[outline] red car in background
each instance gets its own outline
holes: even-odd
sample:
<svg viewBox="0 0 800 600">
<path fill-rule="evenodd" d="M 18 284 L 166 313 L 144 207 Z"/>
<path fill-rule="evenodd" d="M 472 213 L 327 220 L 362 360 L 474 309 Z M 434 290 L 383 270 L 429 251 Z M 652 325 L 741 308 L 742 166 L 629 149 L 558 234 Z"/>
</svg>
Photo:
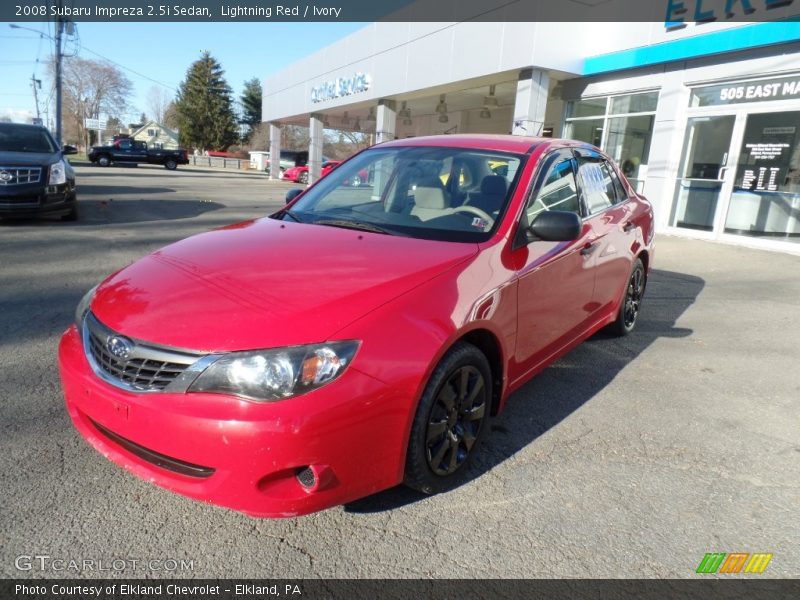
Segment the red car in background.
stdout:
<svg viewBox="0 0 800 600">
<path fill-rule="evenodd" d="M 302 166 L 297 166 L 286 169 L 283 174 L 282 179 L 286 181 L 290 181 L 303 184 L 307 184 L 309 179 L 309 169 L 307 165 Z M 348 179 L 348 183 L 352 186 L 359 186 L 367 181 L 368 175 L 367 170 L 363 169 L 356 174 Z M 342 163 L 342 161 L 325 161 L 321 166 L 321 178 L 325 177 Z"/>
<path fill-rule="evenodd" d="M 489 432 L 489 418 L 503 410 L 507 397 L 537 373 L 602 327 L 623 336 L 635 329 L 653 257 L 653 210 L 606 155 L 590 145 L 571 141 L 506 136 L 450 135 L 392 141 L 363 151 L 314 184 L 273 215 L 204 233 L 165 247 L 112 275 L 85 295 L 60 343 L 59 364 L 68 412 L 77 430 L 102 454 L 142 478 L 179 493 L 257 516 L 288 517 L 342 504 L 402 483 L 428 494 L 460 484 Z M 355 188 L 348 183 L 363 171 L 375 174 L 371 182 Z"/>
<path fill-rule="evenodd" d="M 303 184 L 307 184 L 309 179 L 309 169 L 308 165 L 289 167 L 283 173 L 282 180 L 291 181 Z M 341 161 L 325 161 L 321 166 L 321 177 L 325 176 L 341 163 Z"/>
</svg>

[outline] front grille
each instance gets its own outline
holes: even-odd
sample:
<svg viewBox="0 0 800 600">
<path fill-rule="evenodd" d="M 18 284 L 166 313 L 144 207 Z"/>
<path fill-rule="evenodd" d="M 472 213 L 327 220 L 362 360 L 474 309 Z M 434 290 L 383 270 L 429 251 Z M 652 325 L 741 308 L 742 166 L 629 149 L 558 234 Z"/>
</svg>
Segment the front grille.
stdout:
<svg viewBox="0 0 800 600">
<path fill-rule="evenodd" d="M 0 166 L 0 185 L 11 185 L 37 183 L 40 181 L 42 169 L 39 167 L 4 167 Z"/>
<path fill-rule="evenodd" d="M 24 196 L 12 196 L 8 197 L 0 196 L 0 207 L 8 208 L 17 207 L 38 207 L 40 204 L 40 197 L 37 195 L 26 195 Z"/>
<path fill-rule="evenodd" d="M 108 350 L 108 342 L 112 338 L 120 336 L 102 324 L 91 313 L 86 316 L 84 336 L 87 353 L 91 358 L 96 370 L 100 370 L 115 385 L 135 391 L 161 391 L 177 380 L 200 356 L 145 345 L 130 340 L 132 348 L 126 359 L 115 356 Z"/>
</svg>

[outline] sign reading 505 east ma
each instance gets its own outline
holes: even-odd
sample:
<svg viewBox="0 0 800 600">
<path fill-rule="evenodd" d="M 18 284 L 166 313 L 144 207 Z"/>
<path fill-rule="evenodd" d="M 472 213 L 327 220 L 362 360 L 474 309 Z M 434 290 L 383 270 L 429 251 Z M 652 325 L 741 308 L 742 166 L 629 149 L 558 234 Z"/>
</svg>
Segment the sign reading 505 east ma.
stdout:
<svg viewBox="0 0 800 600">
<path fill-rule="evenodd" d="M 370 88 L 371 82 L 371 77 L 367 74 L 359 72 L 348 78 L 339 78 L 325 82 L 312 88 L 311 93 L 311 102 L 317 103 L 364 92 Z"/>
<path fill-rule="evenodd" d="M 800 98 L 800 75 L 795 76 L 764 80 L 754 80 L 697 88 L 692 93 L 692 106 L 709 106 Z"/>
</svg>

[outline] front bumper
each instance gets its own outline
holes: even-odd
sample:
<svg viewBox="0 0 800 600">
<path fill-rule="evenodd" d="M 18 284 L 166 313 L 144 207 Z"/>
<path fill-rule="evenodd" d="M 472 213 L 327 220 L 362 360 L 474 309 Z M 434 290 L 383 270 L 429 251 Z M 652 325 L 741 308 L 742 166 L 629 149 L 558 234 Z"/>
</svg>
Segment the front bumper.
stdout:
<svg viewBox="0 0 800 600">
<path fill-rule="evenodd" d="M 76 202 L 74 182 L 69 182 L 55 186 L 31 185 L 11 186 L 0 188 L 0 217 L 31 217 L 46 214 L 68 214 L 73 208 Z"/>
<path fill-rule="evenodd" d="M 67 408 L 74 425 L 85 439 L 106 457 L 144 479 L 178 493 L 260 517 L 291 517 L 342 504 L 400 483 L 405 459 L 404 433 L 407 415 L 396 408 L 402 404 L 389 386 L 351 367 L 336 381 L 318 390 L 282 402 L 256 403 L 221 394 L 128 393 L 97 378 L 88 363 L 75 325 L 66 330 L 59 347 L 59 364 Z M 300 484 L 297 473 L 309 465 L 317 476 L 317 484 L 309 489 Z"/>
</svg>

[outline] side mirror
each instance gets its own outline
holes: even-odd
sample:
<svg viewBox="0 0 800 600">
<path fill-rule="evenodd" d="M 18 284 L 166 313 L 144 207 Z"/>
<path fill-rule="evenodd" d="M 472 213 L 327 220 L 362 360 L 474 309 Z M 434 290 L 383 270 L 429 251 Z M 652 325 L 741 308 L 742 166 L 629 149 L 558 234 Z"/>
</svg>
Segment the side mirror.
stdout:
<svg viewBox="0 0 800 600">
<path fill-rule="evenodd" d="M 288 204 L 294 200 L 297 196 L 303 193 L 303 189 L 295 188 L 288 191 L 285 197 L 286 204 Z"/>
<path fill-rule="evenodd" d="M 64 145 L 63 148 L 62 152 L 64 155 L 68 155 L 77 154 L 78 152 L 77 148 L 73 146 L 68 145 Z"/>
<path fill-rule="evenodd" d="M 528 234 L 529 241 L 536 239 L 546 241 L 571 241 L 577 239 L 580 235 L 582 226 L 580 218 L 576 213 L 565 211 L 543 211 L 536 218 L 532 224 L 528 229 Z"/>
</svg>

